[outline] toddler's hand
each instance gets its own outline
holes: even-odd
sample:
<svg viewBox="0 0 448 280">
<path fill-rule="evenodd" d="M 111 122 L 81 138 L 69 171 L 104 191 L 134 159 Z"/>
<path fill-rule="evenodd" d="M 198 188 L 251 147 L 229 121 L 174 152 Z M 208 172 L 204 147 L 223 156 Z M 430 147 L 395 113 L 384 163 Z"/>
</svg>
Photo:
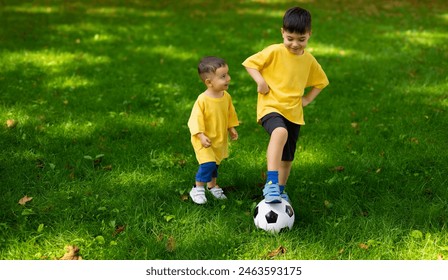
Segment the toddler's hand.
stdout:
<svg viewBox="0 0 448 280">
<path fill-rule="evenodd" d="M 199 136 L 202 146 L 206 148 L 207 148 L 211 146 L 211 141 L 205 134 L 201 133 L 197 135 Z"/>
<path fill-rule="evenodd" d="M 230 139 L 231 138 L 233 140 L 237 140 L 238 138 L 238 134 L 235 128 L 231 127 L 233 128 L 229 128 Z"/>
</svg>

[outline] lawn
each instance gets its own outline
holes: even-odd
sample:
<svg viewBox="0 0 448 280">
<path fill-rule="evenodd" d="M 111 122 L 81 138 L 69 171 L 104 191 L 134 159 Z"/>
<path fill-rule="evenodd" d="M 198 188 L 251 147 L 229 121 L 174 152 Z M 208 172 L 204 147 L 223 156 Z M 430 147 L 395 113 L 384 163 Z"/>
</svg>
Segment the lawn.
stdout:
<svg viewBox="0 0 448 280">
<path fill-rule="evenodd" d="M 62 259 L 69 245 L 75 257 L 91 260 L 244 260 L 274 259 L 283 260 L 432 260 L 448 258 L 448 2 L 442 0 L 430 1 L 293 1 L 271 0 L 192 1 L 48 0 L 24 1 L 2 0 L 0 7 L 0 260 Z M 293 230 L 273 235 L 257 229 L 252 220 L 253 209 L 260 200 L 266 165 L 265 154 L 268 136 L 256 122 L 256 85 L 240 64 L 250 55 L 273 43 L 281 43 L 281 19 L 285 10 L 295 4 L 307 8 L 313 15 L 313 32 L 308 47 L 327 73 L 330 84 L 305 111 L 306 125 L 302 128 L 288 189 L 296 215 Z M 194 204 L 188 196 L 197 168 L 186 123 L 194 100 L 205 89 L 197 74 L 197 62 L 205 55 L 216 55 L 227 59 L 232 80 L 229 90 L 241 122 L 238 141 L 231 144 L 231 155 L 220 167 L 219 183 L 229 197 L 226 201 L 212 200 L 202 206 Z"/>
</svg>

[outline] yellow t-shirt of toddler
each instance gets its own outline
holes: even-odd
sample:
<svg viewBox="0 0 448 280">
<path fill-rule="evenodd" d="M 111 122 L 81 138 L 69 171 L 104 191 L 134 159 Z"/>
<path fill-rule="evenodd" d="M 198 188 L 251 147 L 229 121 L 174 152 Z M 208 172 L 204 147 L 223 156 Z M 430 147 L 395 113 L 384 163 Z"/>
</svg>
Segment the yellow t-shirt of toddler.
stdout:
<svg viewBox="0 0 448 280">
<path fill-rule="evenodd" d="M 199 95 L 192 109 L 190 117 L 188 121 L 188 125 L 191 135 L 191 142 L 193 146 L 197 160 L 200 164 L 208 162 L 215 162 L 218 164 L 229 155 L 228 148 L 228 128 L 239 126 L 239 123 L 236 112 L 230 94 L 225 91 L 223 96 L 219 98 L 215 98 L 208 96 L 204 93 Z M 211 147 L 207 148 L 203 147 L 197 134 L 203 132 L 211 141 Z"/>
</svg>

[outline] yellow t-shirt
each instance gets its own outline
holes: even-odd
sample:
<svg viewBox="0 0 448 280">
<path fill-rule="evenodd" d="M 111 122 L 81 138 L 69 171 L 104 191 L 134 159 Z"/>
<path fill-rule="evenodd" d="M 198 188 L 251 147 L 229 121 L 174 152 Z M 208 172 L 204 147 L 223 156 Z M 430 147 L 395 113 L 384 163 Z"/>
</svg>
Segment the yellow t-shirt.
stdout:
<svg viewBox="0 0 448 280">
<path fill-rule="evenodd" d="M 269 113 L 276 112 L 282 115 L 291 122 L 302 125 L 305 124 L 303 114 L 302 98 L 305 88 L 310 87 L 314 87 L 322 89 L 327 86 L 329 82 L 325 73 L 322 68 L 313 55 L 306 51 L 301 55 L 297 55 L 290 53 L 282 43 L 272 45 L 246 59 L 242 64 L 245 67 L 256 69 L 260 72 L 271 89 L 266 95 L 258 93 L 257 112 L 257 123 L 264 116 Z"/>
<path fill-rule="evenodd" d="M 188 123 L 191 135 L 191 142 L 195 151 L 196 157 L 199 163 L 200 164 L 208 162 L 216 162 L 218 165 L 223 159 L 228 157 L 228 128 L 239 126 L 238 118 L 229 93 L 225 91 L 223 96 L 219 98 L 215 98 L 208 96 L 204 93 L 200 94 L 194 104 Z M 212 145 L 208 148 L 204 148 L 201 143 L 199 138 L 195 135 L 201 132 L 204 133 L 211 141 Z"/>
</svg>

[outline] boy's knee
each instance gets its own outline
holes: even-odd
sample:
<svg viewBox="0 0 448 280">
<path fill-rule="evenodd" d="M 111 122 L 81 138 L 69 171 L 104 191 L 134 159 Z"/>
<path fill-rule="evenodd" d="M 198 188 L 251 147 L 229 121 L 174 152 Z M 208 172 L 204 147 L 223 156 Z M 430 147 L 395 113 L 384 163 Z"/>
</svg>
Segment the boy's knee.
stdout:
<svg viewBox="0 0 448 280">
<path fill-rule="evenodd" d="M 288 135 L 288 130 L 286 128 L 282 127 L 276 127 L 278 128 L 274 129 L 271 135 L 272 138 L 272 136 L 280 138 L 287 139 Z"/>
</svg>

